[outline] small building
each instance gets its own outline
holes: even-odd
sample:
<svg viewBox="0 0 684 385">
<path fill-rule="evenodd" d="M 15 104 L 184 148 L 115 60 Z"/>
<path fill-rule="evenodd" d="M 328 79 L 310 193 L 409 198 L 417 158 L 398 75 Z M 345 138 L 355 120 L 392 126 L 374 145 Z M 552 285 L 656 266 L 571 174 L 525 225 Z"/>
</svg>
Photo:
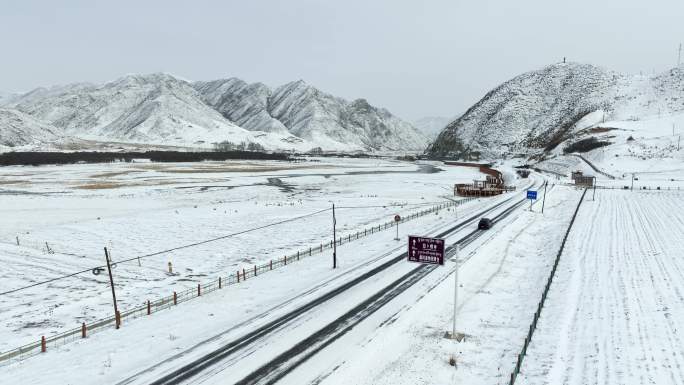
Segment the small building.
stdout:
<svg viewBox="0 0 684 385">
<path fill-rule="evenodd" d="M 575 185 L 580 186 L 586 186 L 590 187 L 594 185 L 594 181 L 595 177 L 594 176 L 590 176 L 582 175 L 583 176 L 578 176 L 574 179 L 575 183 Z"/>
<path fill-rule="evenodd" d="M 526 169 L 520 169 L 515 171 L 521 178 L 528 178 L 530 174 L 530 170 Z"/>
<path fill-rule="evenodd" d="M 575 185 L 579 186 L 590 187 L 594 185 L 594 183 L 595 177 L 593 176 L 588 175 L 584 175 L 582 171 L 575 171 L 571 173 L 571 178 L 574 182 Z"/>
<path fill-rule="evenodd" d="M 577 177 L 581 177 L 584 174 L 580 171 L 573 171 L 571 174 L 571 178 L 574 182 L 575 181 Z"/>
</svg>

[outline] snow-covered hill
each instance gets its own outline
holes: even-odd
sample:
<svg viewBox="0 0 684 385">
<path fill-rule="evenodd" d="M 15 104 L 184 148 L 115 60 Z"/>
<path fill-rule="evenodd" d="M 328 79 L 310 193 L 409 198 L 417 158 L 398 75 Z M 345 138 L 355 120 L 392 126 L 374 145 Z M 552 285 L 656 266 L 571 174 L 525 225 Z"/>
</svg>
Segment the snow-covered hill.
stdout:
<svg viewBox="0 0 684 385">
<path fill-rule="evenodd" d="M 109 142 L 206 148 L 225 141 L 235 143 L 255 143 L 271 150 L 288 150 L 305 151 L 319 147 L 324 150 L 347 151 L 400 150 L 422 150 L 427 144 L 427 139 L 409 124 L 397 118 L 386 110 L 372 107 L 363 98 L 350 102 L 319 91 L 301 81 L 290 83 L 273 91 L 261 83 L 248 84 L 236 78 L 204 82 L 190 83 L 167 74 L 158 73 L 147 75 L 129 75 L 105 84 L 80 83 L 48 88 L 39 88 L 25 94 L 0 99 L 0 106 L 14 109 L 62 130 L 64 134 L 80 143 Z M 39 132 L 45 131 L 39 122 L 35 127 L 24 127 L 21 132 L 32 133 L 22 141 L 32 141 Z M 14 127 L 11 134 L 14 142 L 18 142 L 19 131 Z M 0 126 L 0 131 L 8 131 L 10 127 Z M 25 125 L 33 124 L 25 119 Z"/>
<path fill-rule="evenodd" d="M 249 84 L 239 79 L 233 78 L 206 82 L 198 82 L 193 85 L 202 95 L 204 101 L 218 110 L 225 117 L 239 124 L 246 129 L 274 132 L 287 132 L 325 149 L 342 150 L 422 150 L 427 144 L 428 139 L 410 124 L 396 117 L 385 109 L 373 107 L 365 99 L 357 99 L 351 102 L 321 91 L 301 80 L 286 84 L 273 90 L 260 83 Z"/>
<path fill-rule="evenodd" d="M 206 103 L 213 107 L 226 118 L 248 130 L 274 132 L 287 132 L 287 128 L 279 121 L 270 115 L 268 108 L 271 91 L 267 86 L 261 83 L 255 83 L 249 84 L 237 78 L 198 82 L 192 84 Z"/>
<path fill-rule="evenodd" d="M 413 123 L 414 126 L 431 140 L 436 139 L 439 134 L 454 118 L 450 118 L 438 116 L 428 116 L 415 120 Z"/>
<path fill-rule="evenodd" d="M 44 144 L 56 141 L 63 137 L 62 130 L 47 123 L 38 120 L 31 116 L 14 109 L 0 108 L 0 146 L 12 148 L 20 146 Z"/>
<path fill-rule="evenodd" d="M 217 112 L 201 101 L 196 91 L 186 82 L 165 74 L 131 75 L 102 85 L 79 84 L 47 89 L 37 89 L 13 101 L 12 107 L 63 129 L 67 135 L 92 140 L 111 140 L 138 143 L 207 146 L 211 143 L 226 140 L 237 142 L 259 142 L 253 134 L 226 120 Z"/>
<path fill-rule="evenodd" d="M 684 110 L 684 72 L 680 67 L 656 76 L 642 76 L 624 75 L 588 64 L 568 63 L 559 63 L 515 77 L 489 92 L 463 115 L 449 124 L 427 150 L 428 154 L 435 157 L 494 158 L 519 155 L 533 155 L 540 156 L 544 153 L 555 153 L 582 135 L 591 134 L 589 129 L 599 127 L 606 121 L 633 121 L 655 116 L 665 117 Z"/>
</svg>

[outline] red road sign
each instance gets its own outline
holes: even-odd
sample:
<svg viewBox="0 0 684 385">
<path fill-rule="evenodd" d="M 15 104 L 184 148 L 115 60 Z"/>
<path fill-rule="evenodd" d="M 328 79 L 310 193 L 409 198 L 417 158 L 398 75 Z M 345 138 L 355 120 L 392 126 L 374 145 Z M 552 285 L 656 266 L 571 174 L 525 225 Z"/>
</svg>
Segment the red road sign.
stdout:
<svg viewBox="0 0 684 385">
<path fill-rule="evenodd" d="M 394 221 L 396 222 L 400 222 L 401 219 L 400 214 L 399 216 L 398 214 L 394 216 Z"/>
<path fill-rule="evenodd" d="M 408 261 L 429 264 L 435 264 L 444 265 L 444 255 L 445 245 L 444 239 L 412 236 L 409 236 L 408 255 Z"/>
</svg>

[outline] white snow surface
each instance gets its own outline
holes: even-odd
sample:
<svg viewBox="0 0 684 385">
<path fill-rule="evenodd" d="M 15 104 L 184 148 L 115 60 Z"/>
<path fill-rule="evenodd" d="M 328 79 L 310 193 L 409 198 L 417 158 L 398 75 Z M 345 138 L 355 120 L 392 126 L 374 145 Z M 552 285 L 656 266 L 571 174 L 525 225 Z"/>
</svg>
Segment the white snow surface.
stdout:
<svg viewBox="0 0 684 385">
<path fill-rule="evenodd" d="M 220 236 L 329 208 L 332 200 L 338 206 L 363 206 L 358 209 L 337 209 L 337 230 L 341 235 L 389 221 L 397 212 L 403 215 L 428 206 L 392 207 L 393 204 L 423 204 L 442 201 L 452 195 L 452 185 L 483 177 L 475 169 L 440 166 L 445 171 L 432 173 L 440 165 L 410 163 L 382 160 L 363 160 L 322 158 L 303 163 L 245 161 L 158 164 L 152 163 L 25 167 L 5 167 L 1 169 L 0 202 L 0 262 L 7 267 L 0 273 L 0 292 L 74 271 L 104 264 L 103 247 L 110 248 L 114 260 L 120 260 Z M 119 303 L 123 310 L 217 278 L 310 247 L 315 247 L 331 239 L 330 212 L 306 219 L 211 243 L 143 259 L 139 268 L 137 261 L 122 264 L 116 269 Z M 84 274 L 73 279 L 0 297 L 0 351 L 34 341 L 37 333 L 53 334 L 109 316 L 111 303 L 105 275 Z M 172 262 L 175 275 L 166 275 L 168 261 Z M 46 241 L 55 254 L 46 253 Z"/>
<path fill-rule="evenodd" d="M 684 339 L 681 321 L 684 317 L 684 264 L 681 257 L 684 250 L 684 215 L 682 208 L 683 192 L 634 192 L 614 190 L 597 192 L 595 201 L 590 198 L 579 211 L 576 225 L 570 235 L 544 308 L 517 383 L 522 385 L 547 384 L 684 384 Z"/>
<path fill-rule="evenodd" d="M 0 285 L 11 287 L 100 262 L 102 244 L 109 245 L 116 259 L 240 229 L 310 212 L 329 206 L 386 206 L 396 202 L 419 203 L 449 197 L 452 184 L 478 178 L 474 168 L 439 166 L 444 172 L 428 173 L 430 165 L 378 160 L 312 159 L 318 162 L 287 164 L 276 162 L 207 162 L 199 164 L 130 164 L 23 167 L 3 168 L 5 181 L 0 197 L 3 217 L 13 217 L 12 224 L 2 223 L 0 254 L 6 267 Z M 451 327 L 454 260 L 447 262 L 287 375 L 279 383 L 364 384 L 507 384 L 562 238 L 582 191 L 550 181 L 543 215 L 540 202 L 523 206 L 460 252 L 458 330 L 467 336 L 460 344 L 443 337 Z M 680 202 L 684 191 L 627 191 L 598 189 L 595 202 L 589 192 L 577 218 L 518 382 L 522 384 L 679 384 L 682 380 L 682 348 L 677 320 L 682 318 L 682 270 L 677 258 L 682 250 L 684 227 Z M 405 250 L 390 230 L 338 247 L 340 270 L 331 270 L 329 254 L 317 256 L 123 325 L 122 330 L 105 330 L 64 346 L 50 346 L 48 353 L 0 367 L 0 377 L 14 384 L 115 383 L 132 376 L 130 384 L 145 384 L 358 276 Z M 192 287 L 201 281 L 329 239 L 330 219 L 328 214 L 185 251 L 120 265 L 115 271 L 122 307 L 133 306 L 179 288 Z M 1 300 L 4 345 L 30 340 L 112 312 L 106 279 L 88 275 Z M 201 373 L 192 383 L 217 384 L 236 382 L 416 266 L 399 263 L 368 282 L 315 309 L 250 347 L 248 359 L 231 358 Z M 512 196 L 522 198 L 529 183 L 541 184 L 541 177 L 533 173 L 530 179 L 511 180 L 522 192 L 474 201 L 458 209 L 424 217 L 402 225 L 400 234 L 434 234 L 476 211 Z M 395 208 L 339 209 L 337 227 L 341 233 L 386 220 Z M 474 229 L 474 224 L 446 237 L 449 245 Z M 163 272 L 171 259 L 179 276 L 168 276 Z M 40 247 L 47 239 L 57 254 L 45 254 Z M 456 370 L 447 363 L 451 354 L 458 360 Z M 18 232 L 23 246 L 12 244 Z M 684 187 L 683 177 L 671 188 Z M 500 169 L 511 174 L 506 163 Z"/>
</svg>

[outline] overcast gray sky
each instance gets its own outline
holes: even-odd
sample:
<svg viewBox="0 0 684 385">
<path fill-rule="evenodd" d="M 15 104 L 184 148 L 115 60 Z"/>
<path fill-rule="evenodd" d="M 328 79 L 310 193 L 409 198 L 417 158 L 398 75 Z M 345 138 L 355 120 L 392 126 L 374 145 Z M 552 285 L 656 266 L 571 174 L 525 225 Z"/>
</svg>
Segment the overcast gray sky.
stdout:
<svg viewBox="0 0 684 385">
<path fill-rule="evenodd" d="M 372 1 L 256 0 L 224 1 L 17 1 L 3 0 L 0 15 L 0 92 L 24 91 L 40 86 L 84 81 L 103 82 L 128 73 L 168 72 L 193 81 L 233 76 L 274 86 L 301 78 L 327 92 L 350 99 L 362 97 L 409 120 L 429 115 L 452 116 L 464 111 L 491 88 L 517 74 L 559 61 L 565 56 L 570 60 L 591 63 L 627 73 L 662 71 L 676 66 L 678 43 L 684 40 L 684 0 L 577 0 L 569 1 L 535 0 Z"/>
</svg>

